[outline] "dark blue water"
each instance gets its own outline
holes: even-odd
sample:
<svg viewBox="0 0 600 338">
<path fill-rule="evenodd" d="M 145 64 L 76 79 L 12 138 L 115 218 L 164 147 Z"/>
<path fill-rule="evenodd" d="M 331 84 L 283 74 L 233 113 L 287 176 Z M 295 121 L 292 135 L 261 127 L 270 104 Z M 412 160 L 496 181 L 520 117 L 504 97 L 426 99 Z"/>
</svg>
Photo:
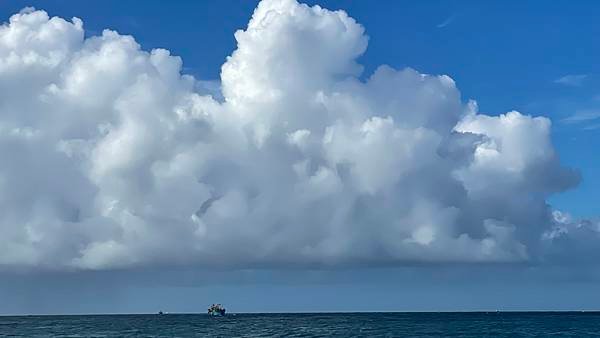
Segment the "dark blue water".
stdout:
<svg viewBox="0 0 600 338">
<path fill-rule="evenodd" d="M 0 337 L 204 337 L 324 337 L 332 336 L 341 337 L 452 337 L 585 337 L 600 336 L 600 313 L 561 313 L 557 312 L 545 313 L 491 312 L 493 313 L 413 313 L 297 314 L 247 314 L 229 315 L 225 317 L 209 317 L 203 314 L 143 315 L 40 316 L 0 317 Z"/>
</svg>

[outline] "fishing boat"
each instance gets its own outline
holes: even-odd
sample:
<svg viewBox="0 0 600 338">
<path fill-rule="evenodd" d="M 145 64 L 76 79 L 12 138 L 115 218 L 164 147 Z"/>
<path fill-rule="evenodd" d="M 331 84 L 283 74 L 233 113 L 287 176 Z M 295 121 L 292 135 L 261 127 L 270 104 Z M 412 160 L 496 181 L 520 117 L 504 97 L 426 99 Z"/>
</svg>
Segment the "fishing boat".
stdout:
<svg viewBox="0 0 600 338">
<path fill-rule="evenodd" d="M 226 312 L 226 309 L 220 304 L 212 304 L 208 309 L 208 315 L 215 316 L 224 316 Z"/>
</svg>

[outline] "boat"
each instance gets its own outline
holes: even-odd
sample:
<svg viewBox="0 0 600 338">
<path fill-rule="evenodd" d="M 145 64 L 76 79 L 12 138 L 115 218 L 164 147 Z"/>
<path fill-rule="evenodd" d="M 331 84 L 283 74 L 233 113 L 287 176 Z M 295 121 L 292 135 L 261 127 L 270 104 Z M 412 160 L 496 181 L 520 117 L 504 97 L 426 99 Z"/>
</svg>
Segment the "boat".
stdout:
<svg viewBox="0 0 600 338">
<path fill-rule="evenodd" d="M 226 312 L 226 309 L 220 304 L 212 304 L 208 309 L 208 315 L 213 316 L 224 316 Z"/>
</svg>

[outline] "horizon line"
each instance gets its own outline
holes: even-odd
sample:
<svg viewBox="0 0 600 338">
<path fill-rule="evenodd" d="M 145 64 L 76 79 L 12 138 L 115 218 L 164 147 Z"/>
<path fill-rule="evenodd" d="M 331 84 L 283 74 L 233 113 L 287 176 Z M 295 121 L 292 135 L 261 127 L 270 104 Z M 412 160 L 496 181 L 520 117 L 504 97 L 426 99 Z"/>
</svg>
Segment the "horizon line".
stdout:
<svg viewBox="0 0 600 338">
<path fill-rule="evenodd" d="M 600 313 L 600 309 L 587 310 L 583 309 L 579 310 L 542 310 L 538 309 L 534 310 L 499 310 L 444 310 L 440 311 L 428 310 L 384 311 L 300 311 L 296 312 L 294 311 L 282 312 L 278 311 L 272 312 L 228 312 L 227 315 L 272 315 L 303 314 L 395 314 L 437 314 L 466 313 L 532 313 Z M 0 317 L 23 317 L 78 316 L 120 316 L 151 315 L 155 316 L 176 315 L 198 315 L 210 317 L 206 312 L 165 312 L 161 314 L 157 312 L 146 312 L 134 313 L 118 312 L 116 313 L 59 313 L 53 314 L 49 313 L 33 314 L 0 314 Z"/>
</svg>

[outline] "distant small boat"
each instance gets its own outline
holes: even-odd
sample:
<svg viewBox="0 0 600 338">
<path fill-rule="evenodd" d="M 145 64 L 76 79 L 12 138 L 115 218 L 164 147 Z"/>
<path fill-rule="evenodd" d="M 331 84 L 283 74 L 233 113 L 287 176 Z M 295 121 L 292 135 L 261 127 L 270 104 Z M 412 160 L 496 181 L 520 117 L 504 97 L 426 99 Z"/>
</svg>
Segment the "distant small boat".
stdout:
<svg viewBox="0 0 600 338">
<path fill-rule="evenodd" d="M 160 312 L 159 310 L 158 315 L 163 315 L 164 314 L 161 310 Z"/>
<path fill-rule="evenodd" d="M 213 316 L 224 316 L 226 312 L 226 309 L 220 304 L 212 304 L 208 309 L 208 315 Z"/>
</svg>

